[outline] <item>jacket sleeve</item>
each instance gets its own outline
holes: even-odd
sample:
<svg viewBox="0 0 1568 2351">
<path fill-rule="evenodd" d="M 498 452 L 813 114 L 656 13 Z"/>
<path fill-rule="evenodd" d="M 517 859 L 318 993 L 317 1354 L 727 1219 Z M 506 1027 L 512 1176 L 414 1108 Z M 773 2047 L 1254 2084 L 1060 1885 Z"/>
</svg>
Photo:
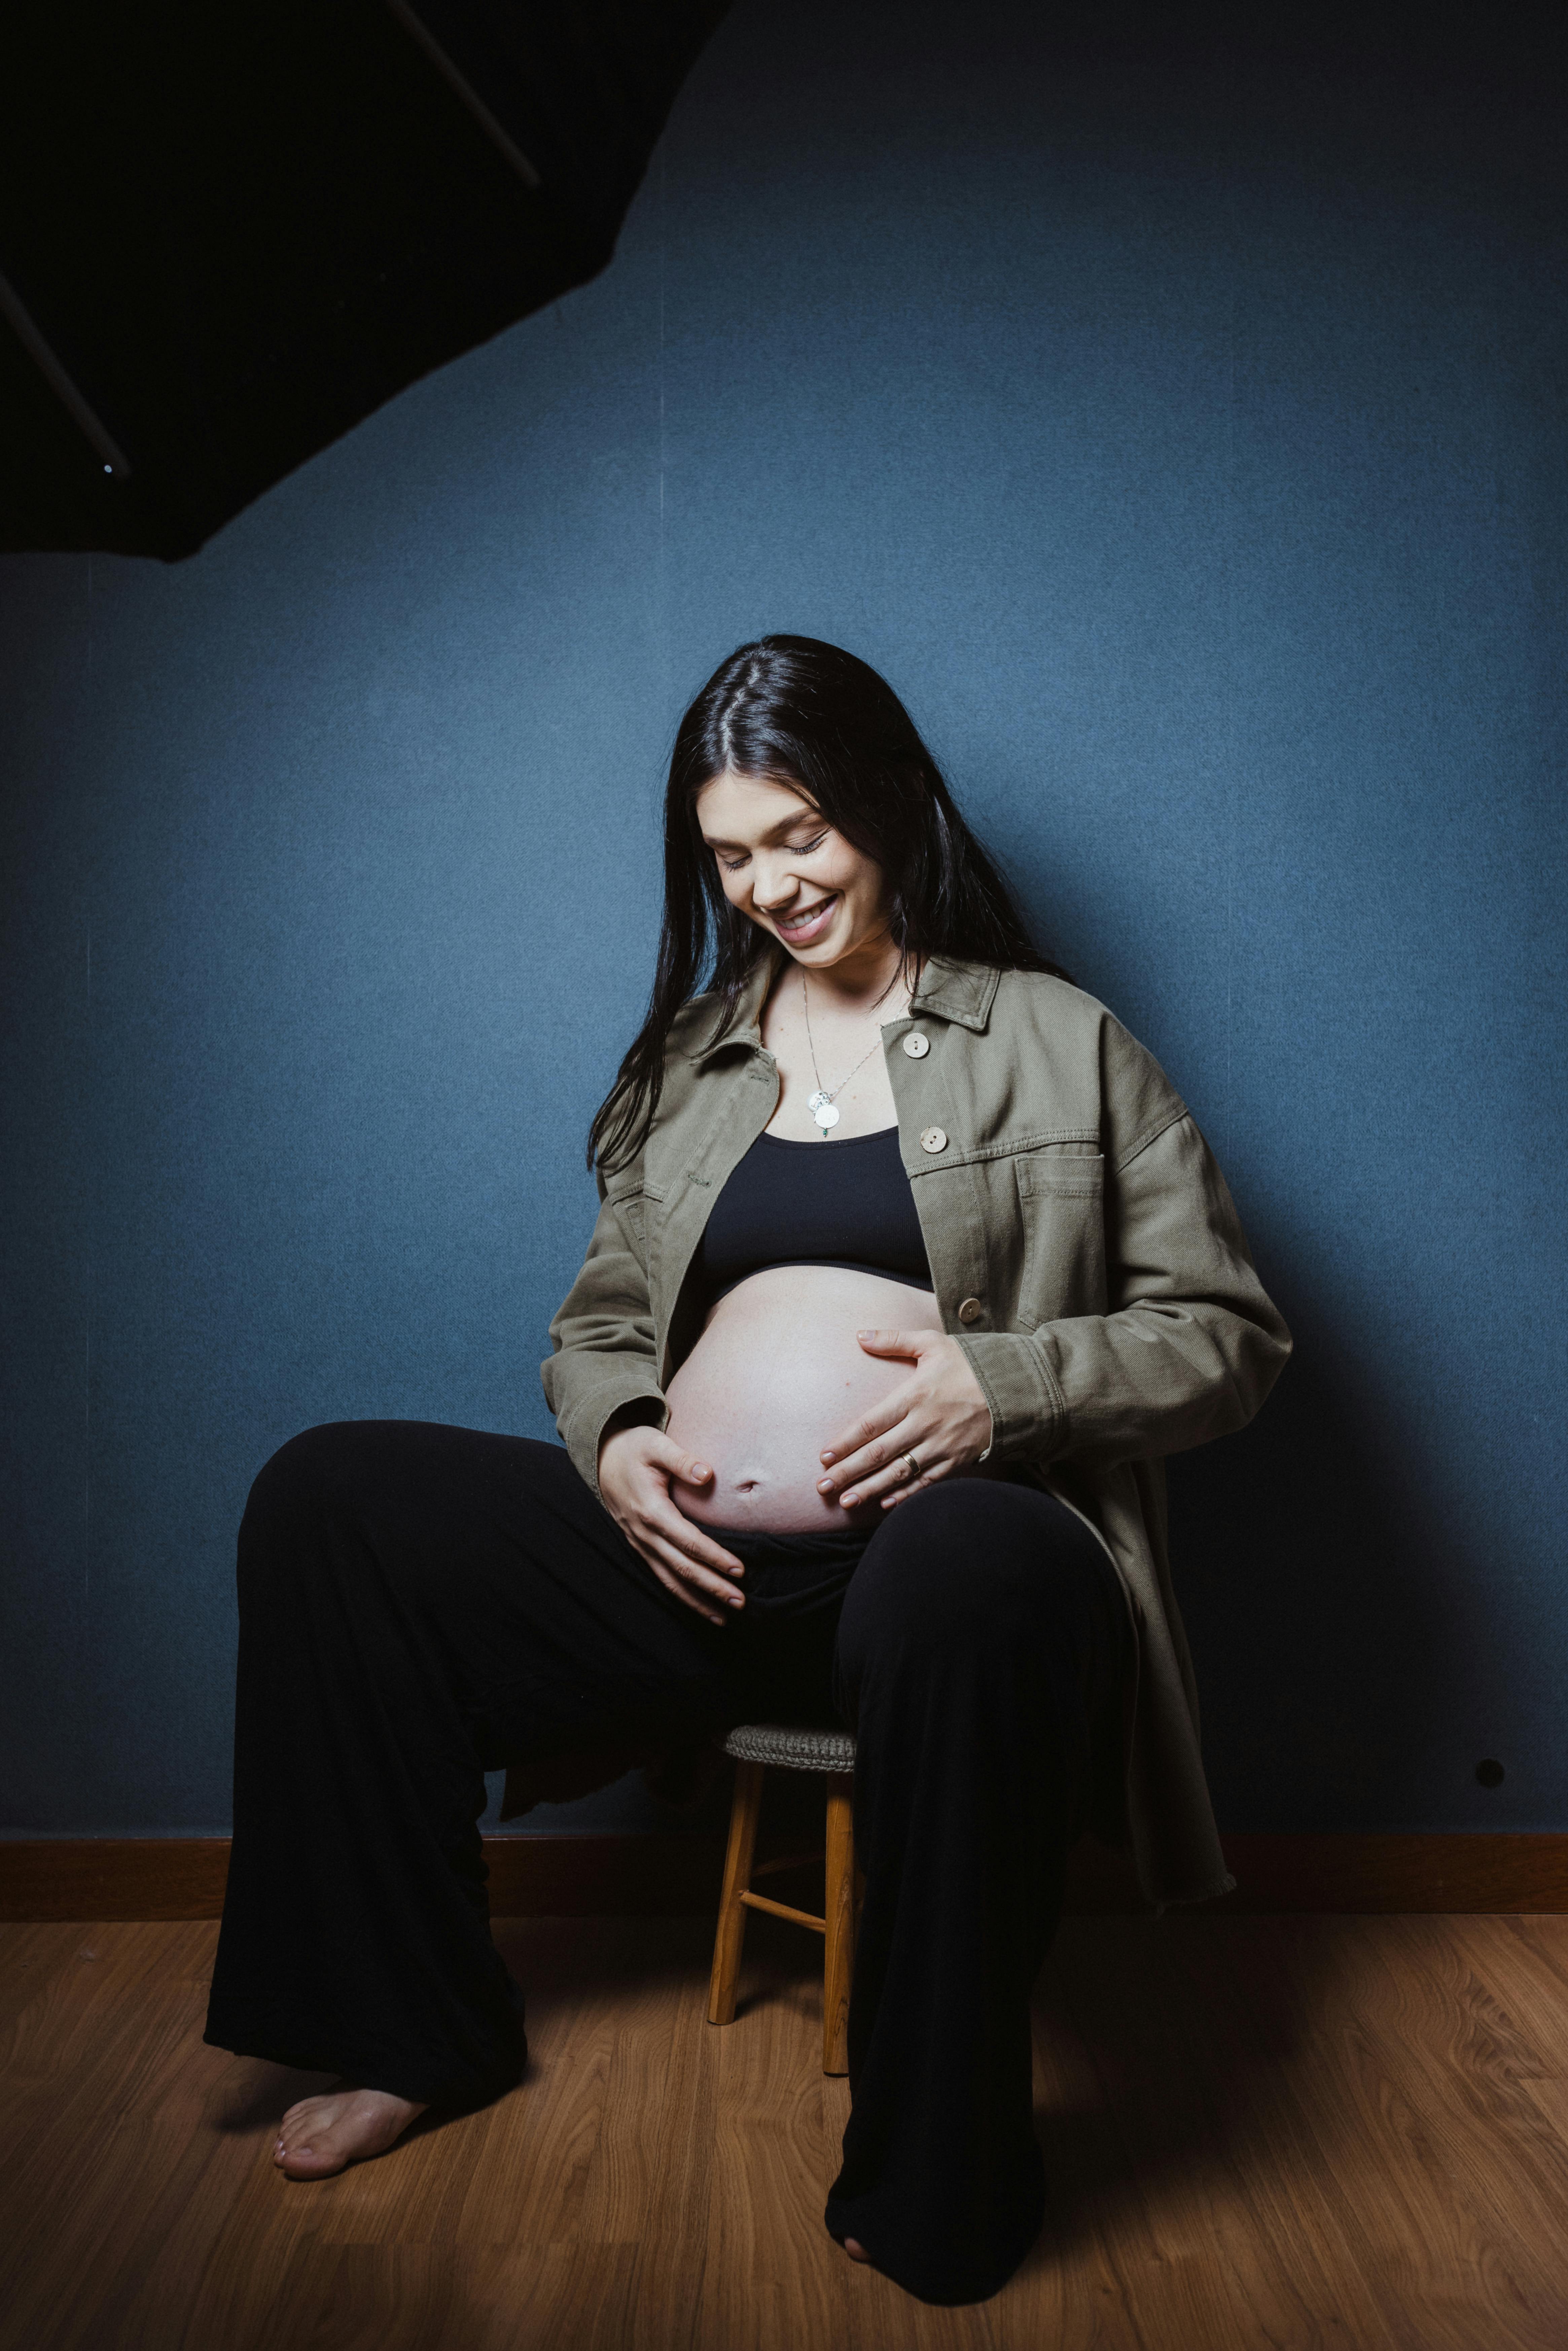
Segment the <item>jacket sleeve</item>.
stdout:
<svg viewBox="0 0 1568 2351">
<path fill-rule="evenodd" d="M 1191 1116 L 1172 1094 L 1166 1117 L 1132 1143 L 1120 1161 L 1107 1149 L 1105 1225 L 1108 1311 L 1044 1322 L 1029 1333 L 983 1333 L 960 1339 L 991 1407 L 997 1458 L 1112 1461 L 1168 1455 L 1238 1429 L 1258 1410 L 1291 1353 L 1291 1333 L 1258 1280 L 1237 1213 L 1220 1170 Z"/>
<path fill-rule="evenodd" d="M 540 1366 L 544 1392 L 573 1464 L 597 1496 L 597 1452 L 605 1425 L 615 1412 L 634 1402 L 647 1405 L 646 1418 L 662 1428 L 668 1414 L 657 1377 L 655 1327 L 638 1221 L 643 1207 L 642 1194 L 619 1183 L 614 1196 L 603 1199 L 583 1266 L 549 1330 L 554 1353 Z"/>
</svg>

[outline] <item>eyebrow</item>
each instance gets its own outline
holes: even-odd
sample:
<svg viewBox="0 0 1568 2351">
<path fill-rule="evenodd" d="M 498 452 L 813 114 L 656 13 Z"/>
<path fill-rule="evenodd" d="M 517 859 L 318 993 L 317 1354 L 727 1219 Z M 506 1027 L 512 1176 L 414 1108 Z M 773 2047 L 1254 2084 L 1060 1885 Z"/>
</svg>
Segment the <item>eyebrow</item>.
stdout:
<svg viewBox="0 0 1568 2351">
<path fill-rule="evenodd" d="M 802 822 L 822 823 L 826 821 L 820 810 L 804 804 L 798 812 L 775 823 L 761 838 L 766 842 L 773 842 Z M 746 850 L 750 844 L 704 835 L 705 843 L 712 850 Z"/>
</svg>

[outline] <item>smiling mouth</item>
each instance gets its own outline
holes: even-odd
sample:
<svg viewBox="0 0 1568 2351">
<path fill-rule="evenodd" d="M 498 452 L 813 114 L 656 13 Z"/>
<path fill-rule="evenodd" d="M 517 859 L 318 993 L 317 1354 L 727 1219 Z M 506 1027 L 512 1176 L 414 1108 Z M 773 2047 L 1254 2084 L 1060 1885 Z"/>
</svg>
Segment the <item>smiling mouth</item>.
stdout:
<svg viewBox="0 0 1568 2351">
<path fill-rule="evenodd" d="M 809 910 L 786 917 L 776 917 L 778 930 L 786 934 L 796 934 L 810 928 L 828 914 L 836 903 L 836 893 L 820 902 Z"/>
</svg>

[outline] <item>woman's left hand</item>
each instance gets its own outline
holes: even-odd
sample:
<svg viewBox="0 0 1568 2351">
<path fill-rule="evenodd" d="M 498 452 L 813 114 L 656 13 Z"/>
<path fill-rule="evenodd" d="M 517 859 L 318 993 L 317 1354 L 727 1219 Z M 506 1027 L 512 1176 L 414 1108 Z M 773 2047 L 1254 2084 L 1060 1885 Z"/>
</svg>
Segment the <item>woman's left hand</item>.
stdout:
<svg viewBox="0 0 1568 2351">
<path fill-rule="evenodd" d="M 878 1330 L 857 1332 L 860 1346 L 870 1355 L 911 1359 L 914 1372 L 876 1406 L 834 1437 L 821 1458 L 825 1468 L 817 1489 L 827 1499 L 839 1499 L 847 1509 L 879 1499 L 884 1508 L 977 1460 L 993 1441 L 991 1417 L 984 1395 L 957 1339 L 945 1333 Z M 912 1472 L 909 1456 L 919 1465 Z"/>
</svg>

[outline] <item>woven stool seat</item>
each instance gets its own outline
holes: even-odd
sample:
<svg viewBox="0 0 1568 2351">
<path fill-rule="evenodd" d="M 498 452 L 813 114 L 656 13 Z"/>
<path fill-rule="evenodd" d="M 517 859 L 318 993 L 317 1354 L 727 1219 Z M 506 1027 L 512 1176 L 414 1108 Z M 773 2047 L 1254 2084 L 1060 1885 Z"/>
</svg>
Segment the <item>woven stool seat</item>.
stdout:
<svg viewBox="0 0 1568 2351">
<path fill-rule="evenodd" d="M 722 1740 L 724 1752 L 738 1761 L 779 1768 L 839 1774 L 853 1771 L 856 1749 L 854 1736 L 837 1728 L 768 1724 L 746 1724 L 734 1727 Z"/>
</svg>

